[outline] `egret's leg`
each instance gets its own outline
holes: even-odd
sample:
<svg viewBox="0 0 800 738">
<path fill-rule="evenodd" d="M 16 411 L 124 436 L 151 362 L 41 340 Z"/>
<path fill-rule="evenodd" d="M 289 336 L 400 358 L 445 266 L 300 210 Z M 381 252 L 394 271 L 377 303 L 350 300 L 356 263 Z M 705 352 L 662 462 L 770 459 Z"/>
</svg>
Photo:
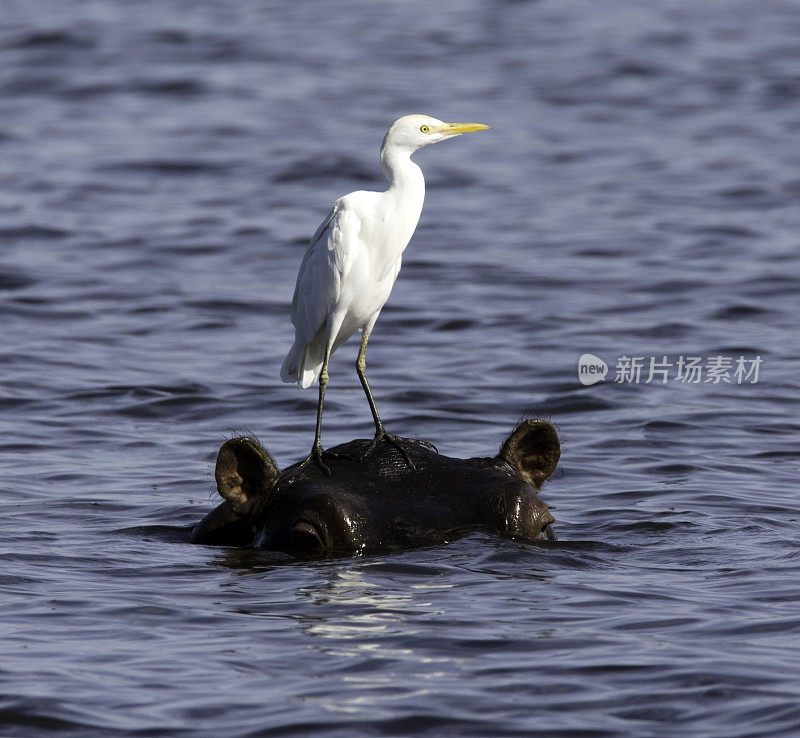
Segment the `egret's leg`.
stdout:
<svg viewBox="0 0 800 738">
<path fill-rule="evenodd" d="M 367 398 L 376 428 L 376 436 L 383 436 L 385 432 L 366 376 L 366 364 L 365 357 L 367 344 L 369 339 L 370 333 L 365 329 L 362 335 L 361 343 L 356 362 L 356 371 Z"/>
<path fill-rule="evenodd" d="M 322 418 L 325 392 L 329 379 L 327 368 L 330 356 L 330 349 L 327 349 L 325 355 L 321 371 L 319 377 L 319 393 L 315 436 L 311 452 L 301 463 L 301 467 L 305 466 L 313 461 L 319 466 L 326 476 L 330 476 L 330 470 L 322 460 L 323 450 L 321 443 Z"/>
<path fill-rule="evenodd" d="M 356 370 L 370 407 L 375 425 L 375 436 L 361 457 L 362 460 L 371 453 L 380 441 L 385 440 L 399 450 L 409 467 L 416 469 L 403 445 L 404 443 L 414 445 L 423 445 L 436 449 L 427 442 L 414 439 L 401 438 L 387 433 L 380 418 L 366 375 L 366 363 L 365 359 L 367 343 L 371 332 L 365 328 L 362 334 L 361 344 L 356 363 Z"/>
</svg>

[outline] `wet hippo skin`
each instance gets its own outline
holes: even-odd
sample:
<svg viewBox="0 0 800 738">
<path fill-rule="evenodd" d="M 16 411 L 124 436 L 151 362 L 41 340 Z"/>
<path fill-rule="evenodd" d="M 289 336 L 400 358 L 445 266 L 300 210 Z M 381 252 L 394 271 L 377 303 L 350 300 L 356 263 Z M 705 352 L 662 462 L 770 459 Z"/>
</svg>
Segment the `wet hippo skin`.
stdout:
<svg viewBox="0 0 800 738">
<path fill-rule="evenodd" d="M 537 493 L 558 462 L 561 448 L 554 427 L 544 420 L 525 420 L 513 430 L 496 456 L 465 459 L 447 457 L 426 446 L 417 444 L 406 447 L 410 465 L 396 447 L 384 442 L 362 459 L 369 440 L 355 440 L 327 450 L 324 457 L 330 477 L 315 465 L 294 465 L 282 471 L 258 442 L 250 437 L 233 438 L 221 446 L 214 475 L 224 501 L 192 530 L 192 541 L 200 544 L 251 547 L 288 552 L 299 556 L 344 555 L 442 543 L 471 531 L 479 530 L 530 540 L 556 540 L 550 525 L 554 519 Z"/>
</svg>

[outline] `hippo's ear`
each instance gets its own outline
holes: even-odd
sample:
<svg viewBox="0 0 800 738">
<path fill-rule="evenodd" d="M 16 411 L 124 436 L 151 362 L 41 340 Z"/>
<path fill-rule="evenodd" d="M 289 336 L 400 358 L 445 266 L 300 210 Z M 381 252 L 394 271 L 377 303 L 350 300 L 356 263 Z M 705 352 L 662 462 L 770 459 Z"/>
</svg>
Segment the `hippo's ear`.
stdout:
<svg viewBox="0 0 800 738">
<path fill-rule="evenodd" d="M 524 421 L 518 425 L 501 447 L 499 457 L 513 468 L 523 480 L 538 488 L 542 483 L 555 469 L 560 457 L 560 444 L 554 427 L 547 421 L 533 419 Z"/>
<path fill-rule="evenodd" d="M 220 449 L 216 463 L 215 477 L 220 495 L 228 501 L 237 513 L 243 514 L 247 511 L 250 501 L 269 489 L 280 474 L 276 463 L 257 441 L 248 437 L 230 439 Z"/>
</svg>

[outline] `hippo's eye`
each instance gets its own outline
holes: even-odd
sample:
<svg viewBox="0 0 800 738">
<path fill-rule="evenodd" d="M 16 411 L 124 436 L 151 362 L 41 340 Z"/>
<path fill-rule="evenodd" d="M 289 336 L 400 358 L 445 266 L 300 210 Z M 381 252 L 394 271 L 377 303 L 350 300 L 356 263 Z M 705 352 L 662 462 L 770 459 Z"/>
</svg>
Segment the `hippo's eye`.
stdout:
<svg viewBox="0 0 800 738">
<path fill-rule="evenodd" d="M 289 532 L 289 539 L 293 548 L 310 550 L 317 549 L 324 549 L 324 543 L 317 528 L 309 521 L 304 520 L 297 521 Z"/>
<path fill-rule="evenodd" d="M 423 133 L 428 133 L 430 129 L 428 125 L 422 125 L 419 130 Z"/>
</svg>

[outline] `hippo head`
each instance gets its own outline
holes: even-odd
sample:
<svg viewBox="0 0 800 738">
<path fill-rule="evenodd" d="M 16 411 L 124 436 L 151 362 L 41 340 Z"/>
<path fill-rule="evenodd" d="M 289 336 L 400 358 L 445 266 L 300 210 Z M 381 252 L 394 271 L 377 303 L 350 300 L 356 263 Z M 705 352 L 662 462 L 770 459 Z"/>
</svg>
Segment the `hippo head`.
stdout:
<svg viewBox="0 0 800 738">
<path fill-rule="evenodd" d="M 198 543 L 255 547 L 304 555 L 345 554 L 441 543 L 475 529 L 532 540 L 556 538 L 550 527 L 554 517 L 536 493 L 557 465 L 561 450 L 554 427 L 542 420 L 527 420 L 516 427 L 495 457 L 460 459 L 444 456 L 424 446 L 412 445 L 407 450 L 411 464 L 390 444 L 381 444 L 363 459 L 368 440 L 351 441 L 326 451 L 325 460 L 331 471 L 330 478 L 313 464 L 301 467 L 298 463 L 282 471 L 259 443 L 250 437 L 233 438 L 221 446 L 215 472 L 218 489 L 225 501 L 194 528 L 193 540 Z"/>
</svg>

